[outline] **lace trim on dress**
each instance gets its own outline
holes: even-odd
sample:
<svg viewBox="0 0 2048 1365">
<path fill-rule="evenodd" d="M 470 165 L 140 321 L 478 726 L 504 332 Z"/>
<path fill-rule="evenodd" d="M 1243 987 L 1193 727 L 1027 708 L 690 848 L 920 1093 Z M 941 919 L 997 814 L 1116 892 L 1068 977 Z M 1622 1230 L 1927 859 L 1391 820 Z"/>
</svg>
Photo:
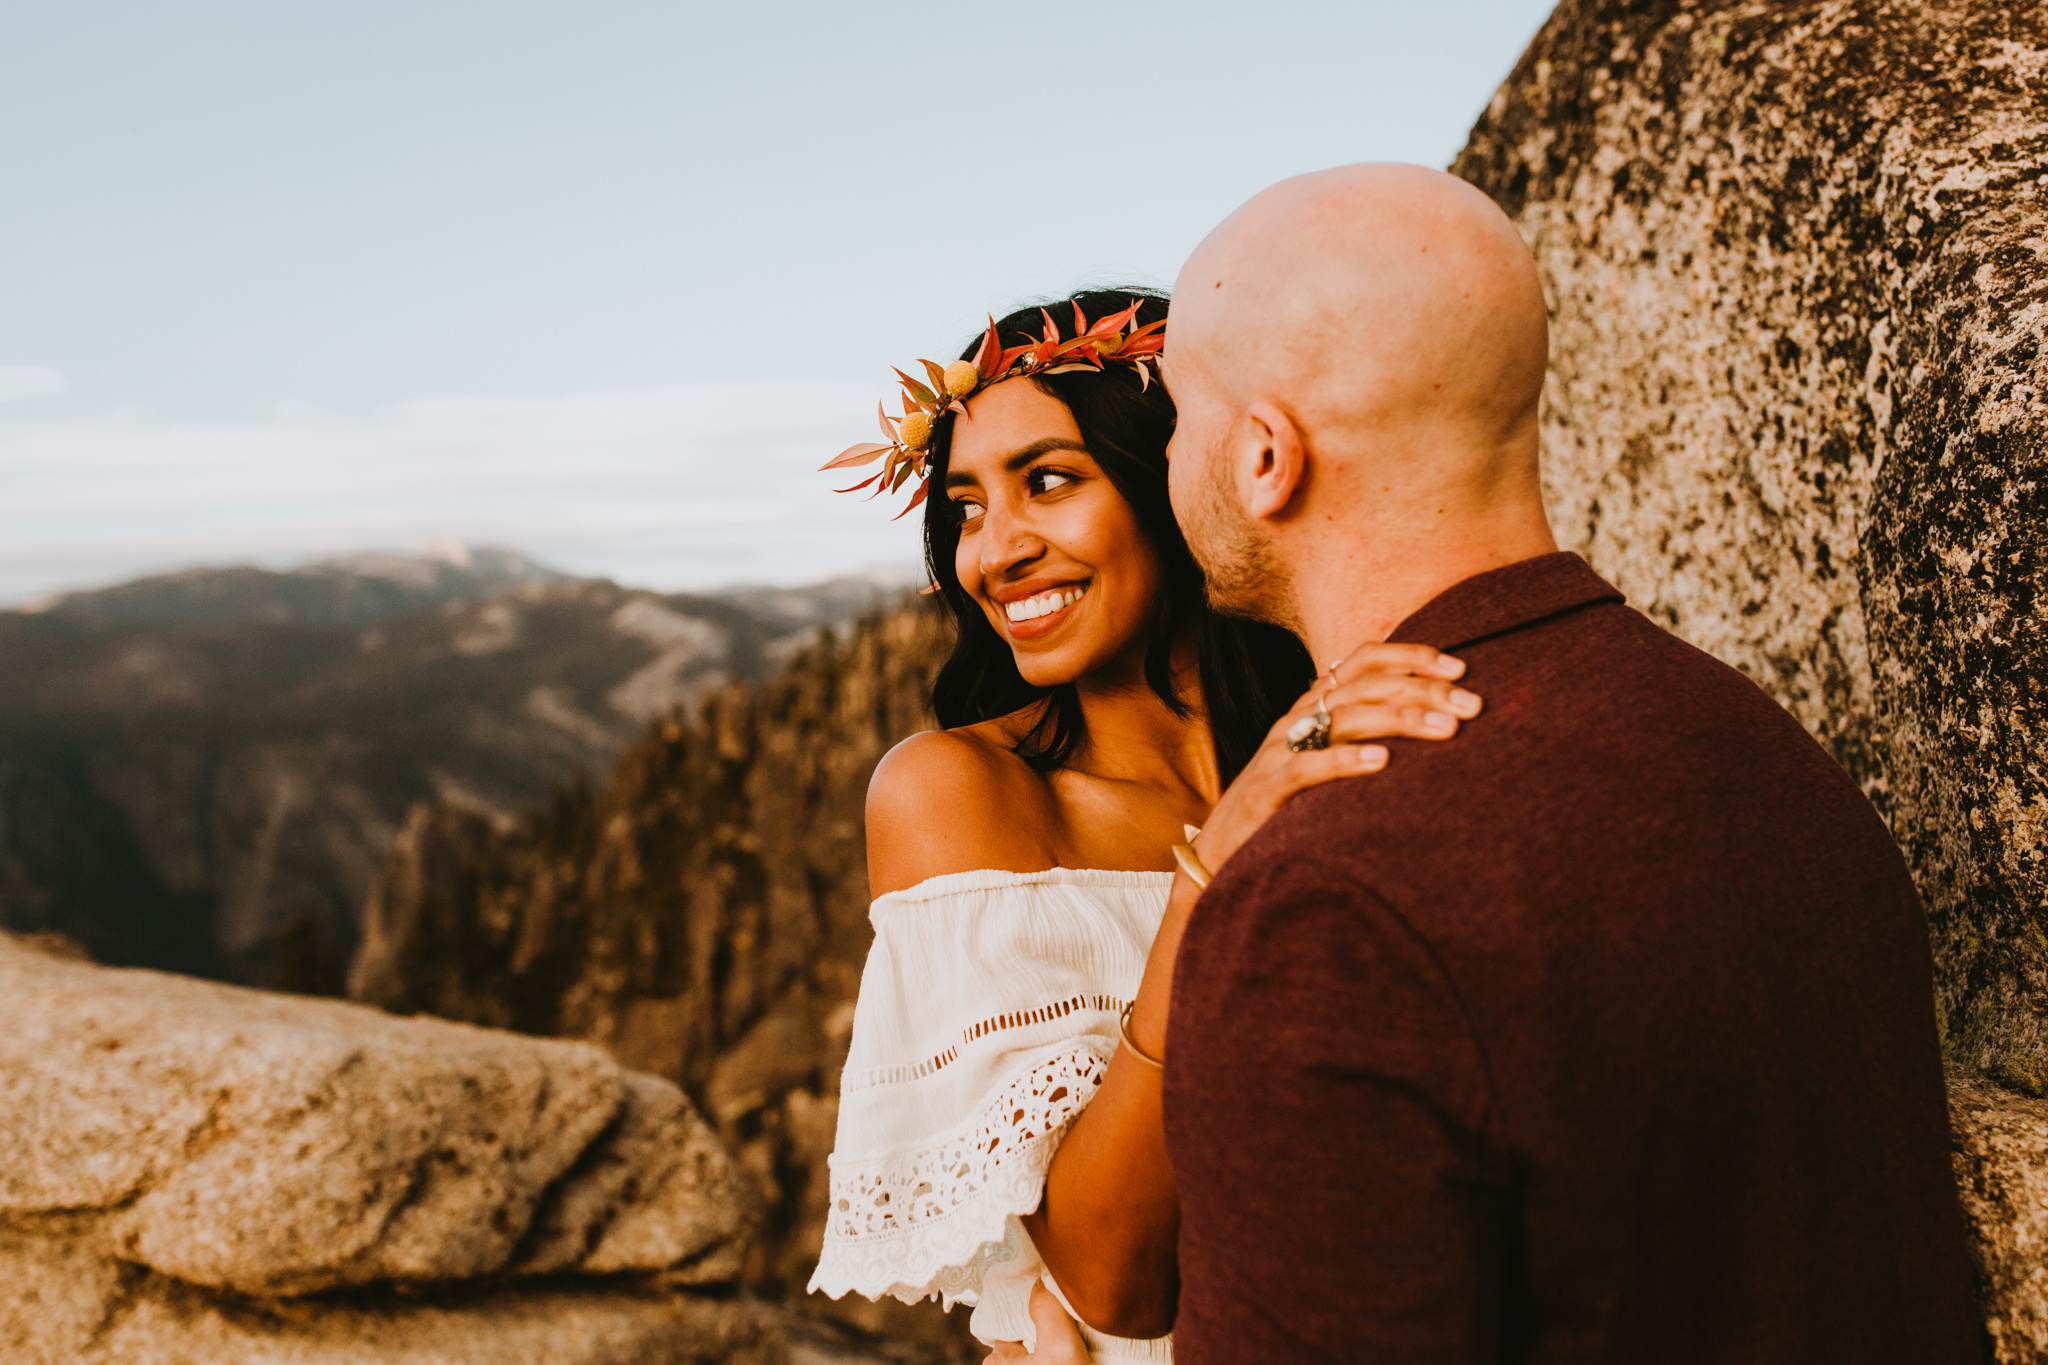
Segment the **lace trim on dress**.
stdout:
<svg viewBox="0 0 2048 1365">
<path fill-rule="evenodd" d="M 961 1041 L 931 1058 L 915 1064 L 873 1068 L 859 1073 L 847 1072 L 842 1079 L 842 1092 L 916 1080 L 934 1074 L 959 1058 L 961 1047 L 998 1031 L 1054 1021 L 1085 1008 L 1120 1015 L 1126 1004 L 1121 998 L 1105 995 L 1077 995 L 1030 1011 L 1007 1013 L 980 1021 L 962 1030 Z"/>
<path fill-rule="evenodd" d="M 1008 1220 L 1038 1207 L 1046 1174 L 1062 1136 L 1101 1084 L 1115 1042 L 1090 1035 L 1076 1039 L 1070 1049 L 1043 1061 L 993 1093 L 970 1120 L 922 1148 L 867 1161 L 832 1158 L 830 1207 L 821 1260 L 809 1288 L 837 1297 L 851 1290 L 873 1299 L 887 1294 L 911 1303 L 937 1294 L 947 1305 L 976 1297 L 987 1267 L 1016 1254 L 1015 1234 Z"/>
</svg>

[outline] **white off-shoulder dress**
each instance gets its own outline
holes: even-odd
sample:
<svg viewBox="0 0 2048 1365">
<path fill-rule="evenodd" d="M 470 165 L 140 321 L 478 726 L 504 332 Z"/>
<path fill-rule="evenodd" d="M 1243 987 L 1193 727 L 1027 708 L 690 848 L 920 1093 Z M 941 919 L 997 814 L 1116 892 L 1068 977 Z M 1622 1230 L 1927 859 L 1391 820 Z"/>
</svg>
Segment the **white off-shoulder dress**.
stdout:
<svg viewBox="0 0 2048 1365">
<path fill-rule="evenodd" d="M 1170 873 L 1055 869 L 1032 874 L 985 870 L 946 875 L 875 899 L 870 912 L 876 935 L 861 982 L 830 1168 L 831 1209 L 812 1292 L 975 1304 L 971 1329 L 982 1341 L 1021 1340 L 1036 1348 L 1027 1299 L 1040 1277 L 1058 1294 L 1018 1216 L 1036 1210 L 1057 1144 L 1099 1086 L 1118 1041 L 1118 1015 L 1136 991 L 1170 891 Z M 1098 1361 L 1171 1361 L 1170 1341 L 1133 1341 L 1103 1336 L 1082 1328 Z"/>
</svg>

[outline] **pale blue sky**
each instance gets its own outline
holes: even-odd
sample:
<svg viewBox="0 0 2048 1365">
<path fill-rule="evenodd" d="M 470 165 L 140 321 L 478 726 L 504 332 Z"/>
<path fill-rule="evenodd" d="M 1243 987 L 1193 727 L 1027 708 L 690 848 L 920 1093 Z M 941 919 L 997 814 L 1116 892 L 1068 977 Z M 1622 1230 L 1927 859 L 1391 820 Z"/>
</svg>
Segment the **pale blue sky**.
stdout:
<svg viewBox="0 0 2048 1365">
<path fill-rule="evenodd" d="M 0 0 L 0 600 L 198 559 L 281 562 L 373 541 L 510 537 L 573 568 L 666 586 L 782 577 L 912 557 L 910 542 L 807 493 L 808 467 L 866 432 L 890 364 L 953 350 L 986 312 L 1083 283 L 1166 282 L 1207 228 L 1264 184 L 1296 172 L 1363 158 L 1445 164 L 1548 10 L 1539 0 L 1394 3 L 910 5 L 562 3 Z M 497 472 L 506 441 L 524 445 L 535 481 L 511 490 Z M 441 471 L 433 498 L 398 490 L 423 461 Z M 721 518 L 704 499 L 752 500 L 763 519 Z M 538 403 L 554 435 L 536 445 L 518 416 Z M 454 436 L 449 412 L 495 414 Z M 760 421 L 725 411 L 737 391 Z"/>
</svg>

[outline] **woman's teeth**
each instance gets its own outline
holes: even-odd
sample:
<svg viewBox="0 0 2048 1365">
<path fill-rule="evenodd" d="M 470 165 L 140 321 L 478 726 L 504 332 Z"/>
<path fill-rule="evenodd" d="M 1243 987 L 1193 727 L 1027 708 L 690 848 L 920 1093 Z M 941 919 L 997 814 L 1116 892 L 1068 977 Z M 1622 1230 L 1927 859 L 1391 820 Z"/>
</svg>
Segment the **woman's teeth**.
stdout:
<svg viewBox="0 0 2048 1365">
<path fill-rule="evenodd" d="M 1014 623 L 1034 619 L 1059 610 L 1080 600 L 1089 586 L 1084 584 L 1079 588 L 1049 591 L 1021 601 L 1004 604 L 1004 610 L 1009 620 Z"/>
</svg>

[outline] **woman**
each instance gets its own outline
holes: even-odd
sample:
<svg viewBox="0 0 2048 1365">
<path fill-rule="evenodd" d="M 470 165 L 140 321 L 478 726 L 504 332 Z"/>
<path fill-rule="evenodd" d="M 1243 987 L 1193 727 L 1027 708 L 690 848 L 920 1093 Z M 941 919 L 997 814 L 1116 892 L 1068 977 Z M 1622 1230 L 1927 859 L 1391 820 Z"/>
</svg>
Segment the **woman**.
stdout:
<svg viewBox="0 0 2048 1365">
<path fill-rule="evenodd" d="M 878 767 L 868 793 L 868 857 L 876 938 L 862 983 L 842 1092 L 828 1232 L 813 1290 L 976 1302 L 973 1331 L 1004 1359 L 1031 1349 L 1048 1358 L 1170 1360 L 1169 1343 L 1123 1341 L 1073 1327 L 1028 1230 L 1061 1138 L 1110 1074 L 1124 1087 L 1157 1086 L 1154 1058 L 1113 1061 L 1179 866 L 1202 882 L 1287 797 L 1305 785 L 1382 768 L 1389 751 L 1358 741 L 1397 734 L 1443 739 L 1480 703 L 1450 684 L 1463 667 L 1425 647 L 1372 645 L 1332 669 L 1326 686 L 1294 638 L 1274 627 L 1213 616 L 1167 500 L 1165 452 L 1175 413 L 1154 373 L 1167 302 L 1149 291 L 1084 292 L 1056 307 L 1069 326 L 1040 309 L 1011 314 L 925 385 L 905 377 L 905 417 L 884 420 L 885 444 L 854 447 L 833 465 L 882 459 L 879 487 L 893 491 L 921 473 L 928 571 L 958 624 L 958 644 L 933 687 L 939 729 L 906 739 Z"/>
</svg>

